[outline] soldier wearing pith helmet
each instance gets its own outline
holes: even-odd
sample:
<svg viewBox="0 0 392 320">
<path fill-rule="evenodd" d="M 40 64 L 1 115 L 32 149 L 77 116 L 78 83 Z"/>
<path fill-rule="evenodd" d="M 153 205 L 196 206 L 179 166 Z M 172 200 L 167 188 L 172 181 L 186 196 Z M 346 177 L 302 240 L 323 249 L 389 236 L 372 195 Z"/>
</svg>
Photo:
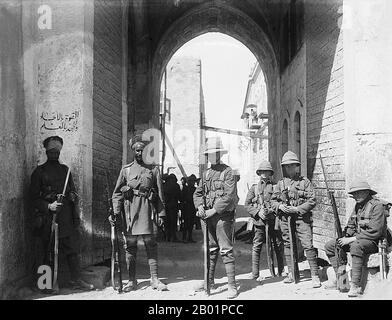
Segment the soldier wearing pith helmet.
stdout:
<svg viewBox="0 0 392 320">
<path fill-rule="evenodd" d="M 214 277 L 215 269 L 219 252 L 225 265 L 226 272 L 228 279 L 228 299 L 237 297 L 237 288 L 235 278 L 235 261 L 233 249 L 233 234 L 234 214 L 238 201 L 236 180 L 232 168 L 222 162 L 222 156 L 228 152 L 224 147 L 219 137 L 208 138 L 204 152 L 212 166 L 205 171 L 194 193 L 193 198 L 194 204 L 198 211 L 197 215 L 204 220 L 203 228 L 203 234 L 205 231 L 205 222 L 208 226 L 210 249 L 210 266 L 209 273 L 210 277 L 208 280 L 212 287 L 214 284 Z M 207 207 L 206 210 L 203 205 L 203 188 L 205 192 Z"/>
<path fill-rule="evenodd" d="M 260 254 L 261 254 L 262 246 L 266 241 L 266 224 L 268 224 L 270 232 L 269 236 L 274 239 L 275 248 L 278 266 L 278 274 L 281 275 L 284 269 L 282 246 L 283 243 L 281 233 L 279 229 L 275 230 L 275 213 L 270 203 L 273 192 L 274 185 L 272 179 L 274 171 L 269 161 L 266 160 L 261 162 L 256 171 L 256 174 L 261 178 L 257 184 L 252 185 L 247 194 L 245 202 L 245 207 L 251 218 L 251 223 L 253 226 L 254 234 L 252 250 L 252 279 L 259 281 L 263 280 L 259 276 Z"/>
<path fill-rule="evenodd" d="M 336 273 L 338 268 L 337 263 L 337 258 L 335 255 L 335 246 L 337 245 L 347 252 L 349 251 L 352 258 L 352 269 L 351 286 L 347 296 L 351 297 L 355 297 L 363 293 L 360 285 L 362 273 L 362 267 L 364 256 L 378 251 L 378 241 L 385 236 L 387 231 L 386 212 L 388 205 L 379 199 L 374 197 L 377 192 L 373 190 L 366 181 L 354 181 L 349 189 L 348 194 L 355 200 L 356 204 L 353 210 L 343 233 L 344 237 L 337 240 L 331 240 L 325 244 L 326 253 Z M 336 282 L 330 284 L 325 288 L 337 288 Z"/>
<path fill-rule="evenodd" d="M 313 186 L 308 178 L 300 175 L 299 172 L 300 161 L 295 153 L 291 151 L 287 151 L 282 158 L 281 164 L 283 173 L 283 177 L 277 184 L 271 200 L 271 203 L 275 211 L 279 216 L 284 244 L 284 255 L 290 272 L 284 282 L 287 283 L 293 283 L 293 270 L 291 270 L 290 237 L 288 219 L 289 215 L 294 220 L 295 230 L 303 248 L 310 267 L 313 288 L 321 287 L 318 271 L 317 256 L 317 251 L 313 246 L 313 227 L 312 210 L 316 205 L 316 200 Z"/>
</svg>

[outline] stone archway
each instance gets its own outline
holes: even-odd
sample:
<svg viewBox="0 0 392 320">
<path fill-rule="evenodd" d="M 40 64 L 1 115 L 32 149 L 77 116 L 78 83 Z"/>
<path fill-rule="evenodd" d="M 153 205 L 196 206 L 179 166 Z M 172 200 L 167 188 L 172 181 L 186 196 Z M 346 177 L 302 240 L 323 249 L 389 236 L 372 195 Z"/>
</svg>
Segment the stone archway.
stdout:
<svg viewBox="0 0 392 320">
<path fill-rule="evenodd" d="M 160 40 L 153 55 L 152 72 L 152 92 L 153 114 L 152 121 L 157 128 L 158 124 L 160 90 L 160 86 L 165 67 L 175 52 L 185 43 L 198 36 L 208 32 L 218 32 L 223 33 L 232 37 L 244 44 L 255 56 L 259 62 L 264 74 L 267 86 L 268 110 L 270 117 L 269 133 L 275 132 L 275 126 L 277 115 L 276 109 L 279 104 L 279 73 L 278 62 L 272 45 L 266 33 L 248 16 L 241 11 L 225 4 L 208 3 L 199 6 L 191 10 L 186 14 L 177 20 L 169 27 Z M 269 134 L 269 146 L 277 146 L 276 138 L 273 134 Z M 270 161 L 275 162 L 277 158 L 277 151 L 273 149 L 270 152 Z"/>
</svg>

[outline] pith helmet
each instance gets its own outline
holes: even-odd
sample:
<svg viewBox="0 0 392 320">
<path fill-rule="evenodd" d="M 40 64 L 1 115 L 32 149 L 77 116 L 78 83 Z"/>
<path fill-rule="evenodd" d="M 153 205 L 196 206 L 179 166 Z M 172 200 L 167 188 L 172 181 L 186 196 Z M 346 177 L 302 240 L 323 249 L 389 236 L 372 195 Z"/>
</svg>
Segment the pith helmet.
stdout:
<svg viewBox="0 0 392 320">
<path fill-rule="evenodd" d="M 282 158 L 281 165 L 285 165 L 294 164 L 300 165 L 301 164 L 297 156 L 294 152 L 291 151 L 287 151 L 283 156 Z"/>
<path fill-rule="evenodd" d="M 258 167 L 256 171 L 256 174 L 259 175 L 262 173 L 259 171 L 271 171 L 273 175 L 274 171 L 270 162 L 266 160 L 265 160 L 261 162 Z"/>
<path fill-rule="evenodd" d="M 227 153 L 228 151 L 224 148 L 220 137 L 212 137 L 207 139 L 205 147 L 203 151 L 203 154 L 217 153 L 218 152 L 223 153 Z"/>
<path fill-rule="evenodd" d="M 361 181 L 357 180 L 359 181 L 355 181 L 351 184 L 350 189 L 348 193 L 351 194 L 352 194 L 357 191 L 365 190 L 369 190 L 371 195 L 373 195 L 377 194 L 377 192 L 371 189 L 370 185 L 365 181 Z"/>
</svg>

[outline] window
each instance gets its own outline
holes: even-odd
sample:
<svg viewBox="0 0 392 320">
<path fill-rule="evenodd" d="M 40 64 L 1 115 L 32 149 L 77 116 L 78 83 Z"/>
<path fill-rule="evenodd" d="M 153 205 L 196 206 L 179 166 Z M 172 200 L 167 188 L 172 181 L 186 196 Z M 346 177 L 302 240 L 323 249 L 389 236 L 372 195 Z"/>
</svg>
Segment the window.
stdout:
<svg viewBox="0 0 392 320">
<path fill-rule="evenodd" d="M 281 21 L 280 32 L 280 51 L 281 73 L 286 68 L 295 56 L 298 51 L 303 43 L 304 23 L 304 5 L 303 0 L 291 0 L 289 7 L 287 11 L 283 17 Z"/>
<path fill-rule="evenodd" d="M 288 123 L 286 119 L 285 119 L 283 123 L 282 132 L 282 157 L 284 153 L 288 151 Z"/>
<path fill-rule="evenodd" d="M 301 117 L 299 112 L 297 111 L 295 115 L 294 122 L 294 144 L 295 152 L 298 156 L 300 161 L 301 159 Z"/>
<path fill-rule="evenodd" d="M 166 98 L 166 109 L 165 122 L 166 124 L 170 124 L 171 120 L 171 100 Z"/>
</svg>

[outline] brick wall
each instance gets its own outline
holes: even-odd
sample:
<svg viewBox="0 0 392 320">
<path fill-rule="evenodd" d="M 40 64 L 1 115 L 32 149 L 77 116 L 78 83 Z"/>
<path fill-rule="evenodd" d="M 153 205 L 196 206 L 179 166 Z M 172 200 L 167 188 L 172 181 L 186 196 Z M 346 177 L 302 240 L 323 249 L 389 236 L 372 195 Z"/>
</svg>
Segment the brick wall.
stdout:
<svg viewBox="0 0 392 320">
<path fill-rule="evenodd" d="M 98 262 L 110 255 L 110 229 L 107 220 L 107 207 L 105 190 L 106 184 L 105 170 L 108 169 L 110 174 L 110 193 L 112 193 L 122 162 L 122 115 L 121 92 L 122 70 L 122 9 L 119 1 L 100 0 L 95 1 L 94 16 L 94 58 L 93 81 L 93 188 L 93 236 L 94 252 L 93 261 Z"/>
<path fill-rule="evenodd" d="M 301 173 L 306 176 L 306 161 L 302 160 L 306 158 L 306 128 L 305 121 L 306 115 L 305 104 L 305 78 L 306 74 L 305 61 L 305 47 L 302 46 L 281 76 L 281 97 L 280 122 L 278 125 L 278 132 L 281 132 L 280 137 L 284 136 L 282 130 L 284 121 L 286 118 L 288 125 L 288 149 L 296 153 L 301 158 Z M 301 147 L 298 147 L 296 143 L 295 130 L 295 116 L 297 112 L 300 114 L 301 134 Z M 280 150 L 280 156 L 284 155 L 282 144 L 277 148 Z"/>
<path fill-rule="evenodd" d="M 334 228 L 332 210 L 327 195 L 319 159 L 320 153 L 323 158 L 329 181 L 330 188 L 336 191 L 335 196 L 342 222 L 345 222 L 345 177 L 344 170 L 345 160 L 344 147 L 345 127 L 343 75 L 343 34 L 339 27 L 339 21 L 342 15 L 341 10 L 342 0 L 329 1 L 314 1 L 305 5 L 306 75 L 307 140 L 308 174 L 315 186 L 318 203 L 314 213 L 314 241 L 316 247 L 323 248 L 324 244 L 334 236 Z"/>
</svg>

